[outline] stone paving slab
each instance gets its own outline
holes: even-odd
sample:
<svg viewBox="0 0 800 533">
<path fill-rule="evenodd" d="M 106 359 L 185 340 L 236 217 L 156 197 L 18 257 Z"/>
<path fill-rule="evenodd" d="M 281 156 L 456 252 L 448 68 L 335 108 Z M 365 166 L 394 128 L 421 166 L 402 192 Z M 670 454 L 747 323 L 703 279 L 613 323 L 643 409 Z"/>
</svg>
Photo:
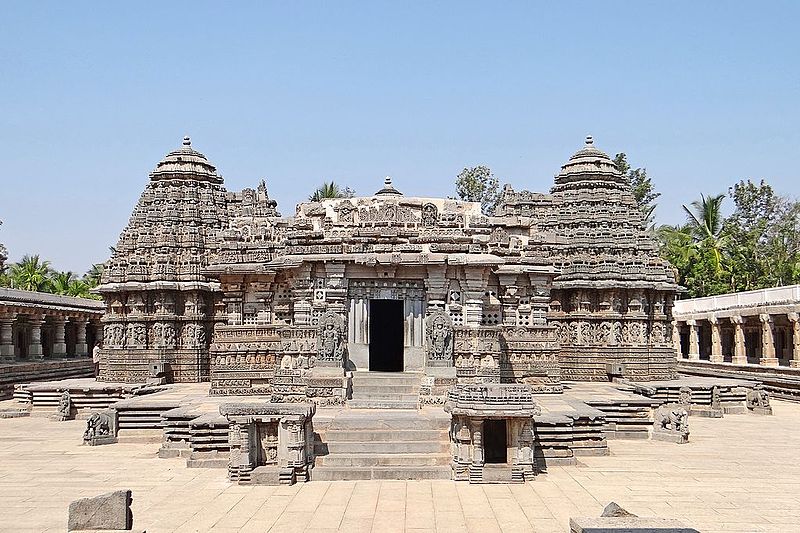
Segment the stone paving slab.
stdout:
<svg viewBox="0 0 800 533">
<path fill-rule="evenodd" d="M 472 485 L 442 480 L 398 481 L 315 482 L 290 486 L 240 486 L 229 483 L 221 470 L 187 469 L 183 459 L 157 459 L 158 444 L 123 443 L 104 447 L 80 446 L 84 421 L 53 422 L 34 418 L 0 419 L 0 532 L 62 532 L 66 530 L 68 504 L 73 500 L 129 487 L 133 492 L 134 527 L 154 532 L 366 531 L 505 531 L 567 532 L 570 516 L 597 516 L 612 499 L 636 515 L 675 518 L 705 533 L 726 531 L 771 532 L 796 531 L 800 522 L 800 462 L 797 458 L 800 435 L 800 404 L 774 401 L 774 416 L 727 415 L 722 419 L 691 419 L 691 443 L 682 446 L 653 441 L 611 441 L 611 456 L 582 458 L 577 466 L 551 467 L 548 474 L 524 485 Z"/>
</svg>

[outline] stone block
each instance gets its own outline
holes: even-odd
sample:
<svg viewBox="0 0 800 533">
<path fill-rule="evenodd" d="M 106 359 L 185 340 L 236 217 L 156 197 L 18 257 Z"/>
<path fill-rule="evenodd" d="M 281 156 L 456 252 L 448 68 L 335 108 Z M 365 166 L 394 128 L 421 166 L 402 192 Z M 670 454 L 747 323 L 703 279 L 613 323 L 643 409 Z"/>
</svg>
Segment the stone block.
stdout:
<svg viewBox="0 0 800 533">
<path fill-rule="evenodd" d="M 570 533 L 700 533 L 696 529 L 688 527 L 678 520 L 671 519 L 628 516 L 620 516 L 618 517 L 602 517 L 596 518 L 584 517 L 570 518 Z"/>
<path fill-rule="evenodd" d="M 68 531 L 85 530 L 91 531 L 96 530 L 129 531 L 133 526 L 133 517 L 131 509 L 132 495 L 131 490 L 121 490 L 90 498 L 85 498 L 74 501 L 69 505 Z"/>
</svg>

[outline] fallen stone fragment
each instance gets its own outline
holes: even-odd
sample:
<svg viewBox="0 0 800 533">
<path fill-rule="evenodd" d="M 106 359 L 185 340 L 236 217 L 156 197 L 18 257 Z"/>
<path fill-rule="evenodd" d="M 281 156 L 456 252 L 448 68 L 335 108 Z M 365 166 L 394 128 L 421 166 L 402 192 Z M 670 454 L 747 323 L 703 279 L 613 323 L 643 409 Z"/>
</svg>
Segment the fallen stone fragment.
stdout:
<svg viewBox="0 0 800 533">
<path fill-rule="evenodd" d="M 132 500 L 132 494 L 130 490 L 120 490 L 89 498 L 84 498 L 71 502 L 69 508 L 68 531 L 86 530 L 93 531 L 101 530 L 122 531 L 130 531 L 133 526 L 133 515 L 130 507 Z"/>
</svg>

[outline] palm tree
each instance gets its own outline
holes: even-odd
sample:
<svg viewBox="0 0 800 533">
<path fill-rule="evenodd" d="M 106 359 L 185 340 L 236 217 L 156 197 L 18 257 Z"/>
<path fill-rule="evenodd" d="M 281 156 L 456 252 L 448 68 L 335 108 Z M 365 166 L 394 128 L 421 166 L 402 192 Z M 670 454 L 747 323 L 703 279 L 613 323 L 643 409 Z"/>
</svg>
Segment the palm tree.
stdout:
<svg viewBox="0 0 800 533">
<path fill-rule="evenodd" d="M 332 181 L 330 182 L 323 182 L 323 184 L 315 190 L 313 194 L 309 196 L 309 201 L 314 202 L 318 202 L 326 199 L 345 198 L 353 196 L 348 188 L 341 189 L 336 183 Z"/>
<path fill-rule="evenodd" d="M 96 299 L 95 295 L 91 294 L 89 285 L 84 281 L 79 279 L 75 279 L 70 282 L 67 288 L 66 295 L 76 297 Z"/>
<path fill-rule="evenodd" d="M 91 268 L 87 271 L 83 278 L 83 280 L 89 288 L 93 288 L 100 284 L 102 275 L 104 268 L 104 263 L 96 263 L 98 264 L 93 264 Z"/>
<path fill-rule="evenodd" d="M 77 281 L 73 272 L 66 271 L 68 272 L 59 272 L 53 273 L 50 277 L 49 284 L 50 292 L 60 295 L 68 295 L 70 286 L 73 282 Z"/>
<path fill-rule="evenodd" d="M 702 194 L 700 200 L 691 203 L 691 209 L 684 205 L 682 206 L 687 215 L 687 229 L 692 237 L 695 248 L 706 248 L 712 251 L 717 271 L 721 271 L 723 262 L 722 249 L 724 245 L 724 240 L 722 233 L 724 219 L 722 213 L 722 204 L 725 197 L 722 193 L 715 196 L 706 197 Z"/>
<path fill-rule="evenodd" d="M 11 265 L 9 275 L 14 288 L 31 291 L 43 291 L 47 289 L 49 285 L 49 277 L 51 273 L 50 265 L 50 261 L 40 261 L 39 254 L 30 256 L 26 255 L 17 263 Z"/>
</svg>

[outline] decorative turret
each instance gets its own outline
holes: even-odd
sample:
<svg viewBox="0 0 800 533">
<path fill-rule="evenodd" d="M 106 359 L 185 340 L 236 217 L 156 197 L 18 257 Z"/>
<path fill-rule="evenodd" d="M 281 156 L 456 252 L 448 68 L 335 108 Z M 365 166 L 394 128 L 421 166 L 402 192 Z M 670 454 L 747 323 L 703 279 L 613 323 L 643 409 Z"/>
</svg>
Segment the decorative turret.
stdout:
<svg viewBox="0 0 800 533">
<path fill-rule="evenodd" d="M 584 147 L 571 156 L 568 162 L 562 166 L 562 170 L 555 178 L 555 186 L 551 189 L 553 193 L 573 188 L 606 188 L 622 190 L 626 188 L 627 182 L 608 155 L 595 147 L 593 137 L 587 135 Z"/>
<path fill-rule="evenodd" d="M 216 169 L 207 159 L 205 155 L 191 148 L 191 139 L 187 136 L 183 140 L 182 147 L 169 153 L 157 164 L 156 168 L 150 175 L 150 179 L 154 181 L 173 179 L 189 179 L 219 184 L 223 183 L 223 178 L 216 173 Z"/>
<path fill-rule="evenodd" d="M 393 186 L 391 177 L 387 176 L 384 181 L 384 186 L 380 190 L 375 193 L 375 196 L 401 196 L 404 194 L 398 190 Z"/>
</svg>

